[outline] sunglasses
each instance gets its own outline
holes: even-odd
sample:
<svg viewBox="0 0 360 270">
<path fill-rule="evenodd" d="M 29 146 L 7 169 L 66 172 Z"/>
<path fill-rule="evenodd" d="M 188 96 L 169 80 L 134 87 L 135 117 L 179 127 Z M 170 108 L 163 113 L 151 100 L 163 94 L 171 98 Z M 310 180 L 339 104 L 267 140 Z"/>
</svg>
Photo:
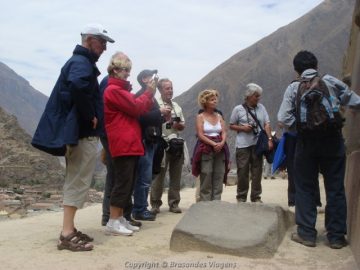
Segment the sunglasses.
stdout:
<svg viewBox="0 0 360 270">
<path fill-rule="evenodd" d="M 125 71 L 129 73 L 131 70 L 131 68 L 123 67 L 116 67 L 116 69 L 121 71 Z"/>
<path fill-rule="evenodd" d="M 104 46 L 106 46 L 107 43 L 108 42 L 100 37 L 96 36 L 92 36 L 92 38 L 96 39 L 98 41 Z"/>
</svg>

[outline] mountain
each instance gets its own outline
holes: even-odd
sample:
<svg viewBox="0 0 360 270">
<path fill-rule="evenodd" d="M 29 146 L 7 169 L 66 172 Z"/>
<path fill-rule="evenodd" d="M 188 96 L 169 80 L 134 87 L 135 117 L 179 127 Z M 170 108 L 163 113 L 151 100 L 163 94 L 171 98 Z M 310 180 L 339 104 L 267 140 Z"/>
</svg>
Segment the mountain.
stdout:
<svg viewBox="0 0 360 270">
<path fill-rule="evenodd" d="M 326 73 L 336 76 L 341 77 L 343 56 L 349 41 L 349 36 L 352 17 L 351 16 L 356 0 L 326 0 L 308 13 L 295 21 L 281 28 L 247 48 L 236 54 L 213 70 L 188 90 L 174 99 L 182 106 L 187 122 L 183 135 L 187 142 L 191 152 L 195 141 L 195 117 L 198 111 L 197 98 L 199 92 L 205 89 L 210 88 L 219 90 L 221 96 L 219 101 L 218 108 L 223 111 L 226 122 L 228 123 L 232 109 L 237 105 L 243 103 L 243 97 L 246 84 L 254 82 L 262 86 L 264 90 L 260 102 L 264 104 L 271 118 L 272 127 L 276 127 L 276 115 L 281 102 L 284 91 L 289 83 L 296 77 L 292 65 L 292 59 L 299 50 L 308 50 L 313 52 L 319 60 L 319 73 Z M 229 131 L 228 143 L 232 153 L 234 148 L 234 131 Z"/>
<path fill-rule="evenodd" d="M 17 184 L 26 185 L 32 185 L 36 184 L 45 187 L 60 187 L 64 178 L 64 170 L 58 158 L 49 155 L 34 148 L 30 145 L 31 137 L 19 125 L 15 116 L 7 114 L 4 110 L 0 108 L 0 187 L 12 186 Z"/>
<path fill-rule="evenodd" d="M 33 135 L 37 126 L 38 122 L 45 107 L 48 97 L 36 90 L 23 78 L 16 73 L 6 65 L 0 62 L 0 107 L 4 109 L 8 113 L 16 116 L 21 126 L 25 129 L 28 134 Z"/>
</svg>

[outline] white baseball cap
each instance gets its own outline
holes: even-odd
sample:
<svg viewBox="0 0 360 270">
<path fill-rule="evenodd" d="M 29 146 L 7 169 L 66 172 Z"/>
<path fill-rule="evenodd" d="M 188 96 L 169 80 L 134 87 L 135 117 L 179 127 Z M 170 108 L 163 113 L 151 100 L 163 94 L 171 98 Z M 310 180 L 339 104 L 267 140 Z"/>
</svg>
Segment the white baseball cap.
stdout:
<svg viewBox="0 0 360 270">
<path fill-rule="evenodd" d="M 108 33 L 101 24 L 89 24 L 85 26 L 81 32 L 81 35 L 93 35 L 98 36 L 111 43 L 112 43 L 116 42 L 111 38 L 108 35 Z"/>
</svg>

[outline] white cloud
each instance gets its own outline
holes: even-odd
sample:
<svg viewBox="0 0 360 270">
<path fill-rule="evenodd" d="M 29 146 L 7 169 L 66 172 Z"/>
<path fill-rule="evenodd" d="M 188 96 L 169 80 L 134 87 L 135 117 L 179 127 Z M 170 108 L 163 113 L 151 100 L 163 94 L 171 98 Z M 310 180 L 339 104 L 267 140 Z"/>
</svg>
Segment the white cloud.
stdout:
<svg viewBox="0 0 360 270">
<path fill-rule="evenodd" d="M 102 56 L 98 65 L 104 76 L 111 55 L 116 51 L 123 51 L 133 60 L 133 69 L 130 79 L 135 89 L 139 88 L 135 78 L 139 71 L 146 68 L 157 68 L 161 76 L 166 76 L 173 80 L 176 95 L 187 90 L 210 71 L 237 52 L 249 46 L 263 37 L 303 15 L 321 2 L 321 0 L 224 0 L 220 1 L 216 0 L 122 0 L 86 1 L 52 0 L 14 0 L 10 1 L 0 0 L 0 31 L 2 36 L 0 46 L 0 60 L 9 66 L 26 79 L 37 89 L 45 94 L 49 95 L 63 65 L 70 56 L 75 45 L 80 42 L 80 32 L 82 27 L 89 22 L 98 22 L 103 24 L 117 43 L 108 44 L 108 49 Z"/>
</svg>

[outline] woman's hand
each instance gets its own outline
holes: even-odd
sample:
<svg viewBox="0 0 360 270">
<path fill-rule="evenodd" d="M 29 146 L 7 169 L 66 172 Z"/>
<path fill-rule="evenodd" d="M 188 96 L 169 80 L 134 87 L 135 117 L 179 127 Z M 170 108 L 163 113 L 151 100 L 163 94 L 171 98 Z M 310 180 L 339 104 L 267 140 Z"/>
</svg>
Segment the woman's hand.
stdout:
<svg viewBox="0 0 360 270">
<path fill-rule="evenodd" d="M 215 152 L 217 153 L 221 151 L 223 147 L 225 142 L 217 142 L 219 143 L 215 143 L 215 145 L 213 147 Z"/>
</svg>

